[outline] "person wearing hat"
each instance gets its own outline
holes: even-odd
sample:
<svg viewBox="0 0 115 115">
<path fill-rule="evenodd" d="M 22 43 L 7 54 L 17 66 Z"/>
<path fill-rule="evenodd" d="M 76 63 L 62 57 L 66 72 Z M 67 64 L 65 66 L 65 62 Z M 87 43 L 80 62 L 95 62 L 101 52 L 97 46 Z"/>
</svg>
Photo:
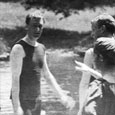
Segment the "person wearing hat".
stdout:
<svg viewBox="0 0 115 115">
<path fill-rule="evenodd" d="M 114 32 L 115 34 L 115 19 L 110 15 L 106 13 L 102 14 L 98 16 L 91 21 L 92 27 L 92 32 L 91 34 L 95 41 L 98 38 L 103 37 L 104 39 L 108 38 L 115 39 Z M 79 87 L 79 110 L 78 114 L 79 114 L 81 109 L 83 106 L 85 99 L 85 95 L 86 97 L 85 93 L 87 90 L 89 86 L 89 83 L 93 81 L 95 78 L 88 72 L 84 72 L 83 71 L 82 76 Z M 88 49 L 85 53 L 84 60 L 84 64 L 88 65 L 90 67 L 96 69 L 95 67 L 94 60 L 94 53 L 93 48 Z"/>
<path fill-rule="evenodd" d="M 10 55 L 11 68 L 12 76 L 12 82 L 11 97 L 14 111 L 14 115 L 40 115 L 41 111 L 41 98 L 40 85 L 40 81 L 41 77 L 44 77 L 48 83 L 54 90 L 57 94 L 61 100 L 61 101 L 66 107 L 71 109 L 74 105 L 75 104 L 73 99 L 69 96 L 66 95 L 68 94 L 65 94 L 56 81 L 56 80 L 50 71 L 48 67 L 46 59 L 46 55 L 45 46 L 37 41 L 40 37 L 42 33 L 43 29 L 44 22 L 45 22 L 43 17 L 39 10 L 37 10 L 33 12 L 28 14 L 26 17 L 27 33 L 25 37 L 24 37 L 15 44 L 12 49 Z"/>
<path fill-rule="evenodd" d="M 78 114 L 81 115 L 115 115 L 115 108 L 114 110 L 115 104 L 115 39 L 101 37 L 96 40 L 94 48 L 94 62 L 96 69 L 97 70 L 95 70 L 91 68 L 85 64 L 77 61 L 75 61 L 76 63 L 76 67 L 75 67 L 77 71 L 88 72 L 95 77 L 95 80 L 90 83 L 86 93 L 85 101 L 81 111 L 82 112 Z"/>
</svg>

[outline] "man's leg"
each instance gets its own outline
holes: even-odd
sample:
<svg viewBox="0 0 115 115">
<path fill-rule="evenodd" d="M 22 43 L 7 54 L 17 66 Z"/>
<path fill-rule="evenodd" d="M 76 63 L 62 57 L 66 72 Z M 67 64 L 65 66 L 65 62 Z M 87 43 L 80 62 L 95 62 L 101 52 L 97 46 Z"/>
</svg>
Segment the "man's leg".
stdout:
<svg viewBox="0 0 115 115">
<path fill-rule="evenodd" d="M 41 113 L 41 100 L 37 100 L 33 109 L 32 110 L 32 115 L 40 115 Z"/>
<path fill-rule="evenodd" d="M 41 106 L 41 102 L 39 107 L 38 104 L 36 107 L 36 100 L 20 100 L 21 106 L 24 112 L 24 115 L 40 115 Z"/>
</svg>

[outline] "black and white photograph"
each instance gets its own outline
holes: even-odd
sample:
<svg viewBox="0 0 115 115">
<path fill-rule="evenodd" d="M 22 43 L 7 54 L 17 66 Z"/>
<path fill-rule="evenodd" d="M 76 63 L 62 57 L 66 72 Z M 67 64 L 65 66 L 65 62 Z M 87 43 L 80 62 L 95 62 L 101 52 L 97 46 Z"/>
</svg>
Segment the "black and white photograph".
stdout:
<svg viewBox="0 0 115 115">
<path fill-rule="evenodd" d="M 115 115 L 115 0 L 46 0 L 0 0 L 0 115 Z"/>
</svg>

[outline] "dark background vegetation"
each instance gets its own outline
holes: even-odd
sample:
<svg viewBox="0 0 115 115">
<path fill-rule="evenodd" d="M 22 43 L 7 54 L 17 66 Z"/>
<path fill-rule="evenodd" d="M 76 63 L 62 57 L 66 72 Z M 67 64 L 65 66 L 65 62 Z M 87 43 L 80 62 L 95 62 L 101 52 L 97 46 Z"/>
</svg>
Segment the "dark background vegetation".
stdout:
<svg viewBox="0 0 115 115">
<path fill-rule="evenodd" d="M 68 16 L 72 13 L 71 12 L 72 8 L 74 10 L 78 9 L 76 10 L 81 10 L 85 8 L 93 8 L 97 6 L 107 5 L 109 6 L 113 6 L 115 4 L 115 0 L 23 0 L 23 4 L 24 3 L 31 5 L 33 4 L 33 5 L 37 4 L 44 7 L 44 8 L 48 8 L 47 9 L 55 11 L 57 13 L 58 13 L 62 12 L 66 18 Z"/>
<path fill-rule="evenodd" d="M 27 9 L 35 6 L 39 8 L 39 7 L 43 6 L 42 7 L 49 9 L 47 10 L 52 10 L 56 12 L 57 13 L 59 13 L 62 12 L 66 18 L 68 16 L 71 14 L 71 10 L 83 10 L 85 8 L 91 8 L 95 9 L 96 6 L 104 6 L 102 5 L 110 6 L 114 6 L 115 4 L 115 0 L 0 0 L 0 1 L 5 2 L 21 2 Z"/>
</svg>

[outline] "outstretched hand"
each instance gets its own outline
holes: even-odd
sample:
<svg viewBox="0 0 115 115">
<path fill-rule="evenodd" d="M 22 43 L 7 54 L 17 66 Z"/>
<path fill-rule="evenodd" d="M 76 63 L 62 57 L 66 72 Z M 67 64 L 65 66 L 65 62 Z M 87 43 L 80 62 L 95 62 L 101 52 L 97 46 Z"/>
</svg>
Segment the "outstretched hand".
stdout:
<svg viewBox="0 0 115 115">
<path fill-rule="evenodd" d="M 67 107 L 65 108 L 69 108 L 67 109 L 72 110 L 75 105 L 75 100 L 73 100 L 73 98 L 67 95 L 64 95 L 61 99 L 62 104 L 65 106 Z"/>
<path fill-rule="evenodd" d="M 24 113 L 21 107 L 19 106 L 16 112 L 13 113 L 16 115 L 23 115 Z"/>
<path fill-rule="evenodd" d="M 83 63 L 75 60 L 76 65 L 75 68 L 77 71 L 88 72 L 89 71 L 89 67 Z"/>
<path fill-rule="evenodd" d="M 102 78 L 103 77 L 101 73 L 100 72 L 93 69 L 89 67 L 83 63 L 81 62 L 75 61 L 76 65 L 75 68 L 77 71 L 88 72 L 92 75 L 97 79 Z"/>
</svg>

